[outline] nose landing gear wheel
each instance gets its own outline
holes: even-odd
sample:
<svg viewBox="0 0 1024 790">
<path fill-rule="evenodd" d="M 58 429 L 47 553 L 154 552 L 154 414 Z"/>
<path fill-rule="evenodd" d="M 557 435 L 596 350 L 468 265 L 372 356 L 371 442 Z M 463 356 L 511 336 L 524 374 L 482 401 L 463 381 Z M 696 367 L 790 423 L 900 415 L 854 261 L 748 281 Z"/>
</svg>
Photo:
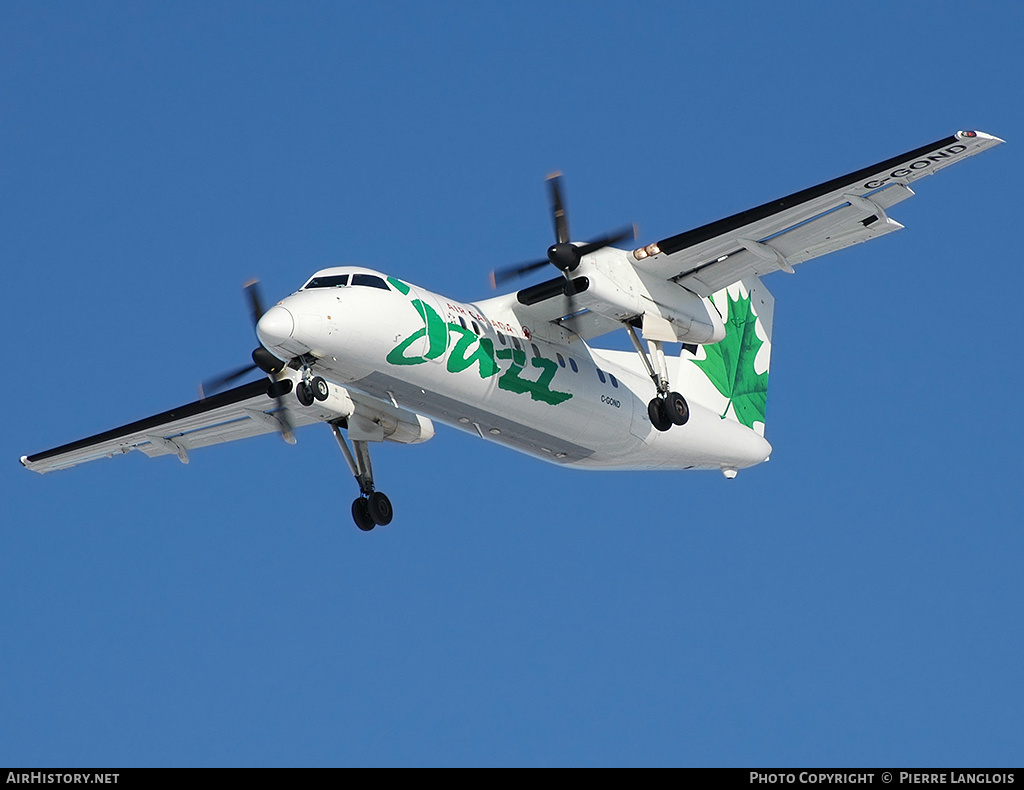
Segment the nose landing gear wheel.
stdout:
<svg viewBox="0 0 1024 790">
<path fill-rule="evenodd" d="M 314 400 L 314 390 L 305 381 L 300 381 L 295 388 L 296 396 L 302 406 L 309 406 L 313 404 Z"/>
<path fill-rule="evenodd" d="M 352 515 L 357 527 L 363 531 L 370 531 L 375 527 L 375 522 L 370 513 L 367 499 L 363 497 L 359 497 L 352 503 Z"/>
<path fill-rule="evenodd" d="M 310 382 L 311 393 L 316 400 L 322 401 L 326 400 L 329 394 L 329 389 L 326 381 L 321 376 L 315 376 Z"/>
</svg>

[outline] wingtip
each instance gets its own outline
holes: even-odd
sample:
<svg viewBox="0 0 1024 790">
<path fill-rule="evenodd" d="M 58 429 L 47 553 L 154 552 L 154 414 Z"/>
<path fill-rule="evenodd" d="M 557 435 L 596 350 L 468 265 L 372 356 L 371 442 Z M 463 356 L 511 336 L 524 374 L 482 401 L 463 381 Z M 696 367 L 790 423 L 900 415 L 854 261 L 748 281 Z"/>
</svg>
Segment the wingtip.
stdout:
<svg viewBox="0 0 1024 790">
<path fill-rule="evenodd" d="M 985 140 L 995 144 L 1000 144 L 1005 142 L 1005 140 L 990 134 L 976 130 L 963 130 L 957 132 L 956 137 L 960 139 L 972 139 L 972 138 Z"/>
<path fill-rule="evenodd" d="M 39 474 L 43 474 L 43 471 L 33 465 L 27 456 L 23 456 L 19 459 L 22 466 L 26 468 Z"/>
</svg>

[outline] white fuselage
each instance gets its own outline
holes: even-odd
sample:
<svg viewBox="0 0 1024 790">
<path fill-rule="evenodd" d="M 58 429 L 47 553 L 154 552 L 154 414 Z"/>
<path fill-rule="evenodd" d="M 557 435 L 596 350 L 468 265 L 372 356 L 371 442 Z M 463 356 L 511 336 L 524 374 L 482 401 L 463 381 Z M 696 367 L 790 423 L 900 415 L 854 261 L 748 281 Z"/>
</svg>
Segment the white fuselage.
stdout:
<svg viewBox="0 0 1024 790">
<path fill-rule="evenodd" d="M 473 303 L 462 303 L 359 267 L 340 267 L 317 272 L 317 276 L 363 275 L 360 285 L 309 287 L 283 299 L 260 320 L 258 331 L 262 344 L 286 361 L 306 353 L 316 359 L 315 371 L 330 382 L 555 463 L 599 469 L 741 469 L 767 460 L 771 446 L 756 432 L 691 400 L 689 422 L 665 432 L 656 431 L 648 418 L 647 405 L 656 392 L 637 355 L 592 349 L 575 334 L 551 325 L 532 331 L 520 323 L 512 306 L 514 295 Z"/>
</svg>

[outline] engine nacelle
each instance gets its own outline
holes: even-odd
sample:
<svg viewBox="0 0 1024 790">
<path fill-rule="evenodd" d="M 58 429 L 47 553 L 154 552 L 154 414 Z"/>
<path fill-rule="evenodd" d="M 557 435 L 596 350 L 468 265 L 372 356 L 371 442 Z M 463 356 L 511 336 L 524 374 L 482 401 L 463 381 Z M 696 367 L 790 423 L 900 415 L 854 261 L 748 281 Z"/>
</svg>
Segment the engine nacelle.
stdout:
<svg viewBox="0 0 1024 790">
<path fill-rule="evenodd" d="M 661 336 L 652 339 L 701 344 L 718 342 L 725 337 L 725 326 L 720 314 L 711 302 L 673 282 L 646 274 L 629 263 L 619 250 L 606 250 L 587 258 L 572 280 L 577 288 L 575 299 L 577 305 L 616 321 L 626 321 L 639 317 L 645 317 L 645 324 L 656 324 L 665 328 Z"/>
<path fill-rule="evenodd" d="M 323 401 L 315 400 L 310 406 L 300 407 L 302 414 L 321 421 L 343 420 L 348 424 L 350 438 L 357 440 L 374 441 L 390 441 L 406 444 L 420 443 L 428 440 L 434 436 L 434 426 L 428 418 L 405 409 L 371 399 L 358 393 L 354 395 L 342 386 L 328 382 L 328 396 Z M 299 373 L 294 379 L 299 381 Z"/>
<path fill-rule="evenodd" d="M 670 323 L 676 340 L 686 343 L 705 344 L 714 344 L 725 338 L 726 330 L 722 316 L 710 300 L 703 298 L 671 281 L 643 277 L 650 296 L 650 303 L 644 315 L 656 314 Z"/>
<path fill-rule="evenodd" d="M 324 401 L 314 400 L 313 404 L 307 407 L 303 407 L 303 413 L 323 421 L 329 421 L 341 419 L 347 419 L 355 413 L 356 407 L 349 393 L 345 388 L 329 382 L 328 387 L 328 396 Z"/>
<path fill-rule="evenodd" d="M 421 415 L 410 412 L 405 412 L 400 414 L 398 419 L 393 418 L 389 415 L 383 415 L 384 439 L 388 441 L 406 444 L 420 443 L 428 440 L 434 436 L 434 428 L 431 420 Z"/>
</svg>

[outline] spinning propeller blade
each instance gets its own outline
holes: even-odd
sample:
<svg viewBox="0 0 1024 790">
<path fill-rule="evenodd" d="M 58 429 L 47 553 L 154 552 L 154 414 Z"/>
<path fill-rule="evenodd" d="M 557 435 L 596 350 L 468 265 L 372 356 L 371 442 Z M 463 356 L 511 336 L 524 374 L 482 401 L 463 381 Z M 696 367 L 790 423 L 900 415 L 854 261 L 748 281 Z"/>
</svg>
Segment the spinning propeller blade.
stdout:
<svg viewBox="0 0 1024 790">
<path fill-rule="evenodd" d="M 215 378 L 203 381 L 200 385 L 200 399 L 205 399 L 205 396 L 214 394 L 228 384 L 250 372 L 258 367 L 254 364 L 249 364 Z"/>
<path fill-rule="evenodd" d="M 202 399 L 244 375 L 258 368 L 264 371 L 272 379 L 271 391 L 278 407 L 274 414 L 281 426 L 281 433 L 286 442 L 294 444 L 295 440 L 288 414 L 283 401 L 285 387 L 273 386 L 281 381 L 280 373 L 286 366 L 261 344 L 252 353 L 253 363 L 236 369 L 220 376 L 203 382 L 200 386 L 200 395 Z M 255 332 L 257 324 L 265 312 L 259 286 L 259 281 L 254 279 L 245 284 L 244 291 L 249 303 L 251 320 Z"/>
<path fill-rule="evenodd" d="M 492 287 L 522 276 L 550 264 L 562 271 L 568 283 L 571 283 L 571 272 L 578 268 L 582 257 L 627 239 L 636 237 L 636 225 L 625 228 L 582 244 L 573 244 L 570 239 L 567 214 L 561 188 L 562 174 L 557 172 L 547 176 L 550 201 L 556 240 L 547 250 L 547 258 L 500 269 L 492 270 L 490 277 Z M 566 295 L 571 299 L 574 293 L 570 284 L 566 287 Z"/>
</svg>

